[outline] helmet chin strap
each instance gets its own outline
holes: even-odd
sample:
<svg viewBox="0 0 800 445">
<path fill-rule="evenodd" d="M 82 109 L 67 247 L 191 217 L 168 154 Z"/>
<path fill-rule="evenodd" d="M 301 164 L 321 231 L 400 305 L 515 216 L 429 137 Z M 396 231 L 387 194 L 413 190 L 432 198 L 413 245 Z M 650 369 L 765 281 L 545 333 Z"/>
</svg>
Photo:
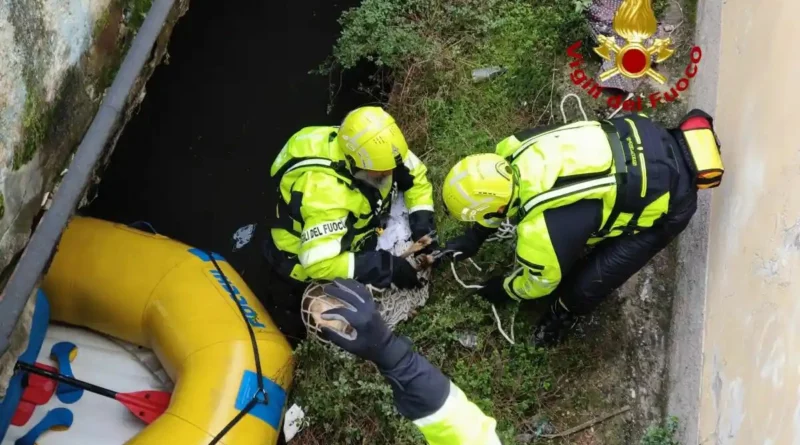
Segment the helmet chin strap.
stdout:
<svg viewBox="0 0 800 445">
<path fill-rule="evenodd" d="M 509 201 L 496 212 L 490 213 L 485 215 L 484 218 L 486 220 L 496 219 L 500 219 L 498 226 L 502 224 L 502 220 L 506 219 L 511 212 L 511 208 L 518 207 L 519 203 L 517 180 L 516 170 L 513 176 L 512 185 L 512 193 Z M 500 209 L 504 209 L 501 212 Z"/>
</svg>

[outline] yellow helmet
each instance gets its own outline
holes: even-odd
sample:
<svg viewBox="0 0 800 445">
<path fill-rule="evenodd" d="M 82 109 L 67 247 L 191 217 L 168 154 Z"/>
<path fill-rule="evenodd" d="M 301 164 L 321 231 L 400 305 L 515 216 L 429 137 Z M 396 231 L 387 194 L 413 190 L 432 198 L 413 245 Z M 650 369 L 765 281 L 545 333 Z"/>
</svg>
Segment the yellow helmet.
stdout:
<svg viewBox="0 0 800 445">
<path fill-rule="evenodd" d="M 350 112 L 344 120 L 339 130 L 338 137 L 339 144 L 347 156 L 352 159 L 354 166 L 360 169 L 374 171 L 386 171 L 394 169 L 397 165 L 397 157 L 404 159 L 408 150 L 407 142 L 393 117 L 379 107 L 361 107 Z"/>
<path fill-rule="evenodd" d="M 458 220 L 476 222 L 485 227 L 498 228 L 509 212 L 515 209 L 509 209 L 514 193 L 514 183 L 512 166 L 502 157 L 493 153 L 470 155 L 454 165 L 445 178 L 443 188 L 443 197 L 445 205 L 451 215 Z"/>
</svg>

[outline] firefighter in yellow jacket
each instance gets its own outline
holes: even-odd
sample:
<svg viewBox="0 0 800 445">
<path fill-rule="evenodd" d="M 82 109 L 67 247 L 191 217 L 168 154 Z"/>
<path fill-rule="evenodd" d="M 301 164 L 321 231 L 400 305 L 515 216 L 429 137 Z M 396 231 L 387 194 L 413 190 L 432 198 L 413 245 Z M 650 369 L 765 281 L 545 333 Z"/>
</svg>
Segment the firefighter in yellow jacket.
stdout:
<svg viewBox="0 0 800 445">
<path fill-rule="evenodd" d="M 363 359 L 373 362 L 392 388 L 395 406 L 401 415 L 411 420 L 424 436 L 429 445 L 501 445 L 496 430 L 496 421 L 482 412 L 475 404 L 468 399 L 461 389 L 421 355 L 413 351 L 411 343 L 408 339 L 394 335 L 381 317 L 369 290 L 355 280 L 337 280 L 323 286 L 323 291 L 330 297 L 340 300 L 345 307 L 327 310 L 320 315 L 324 319 L 345 322 L 353 329 L 348 332 L 322 327 L 323 335 L 334 344 Z"/>
<path fill-rule="evenodd" d="M 699 110 L 692 110 L 676 129 L 668 129 L 641 115 L 629 115 L 605 121 L 580 122 L 554 127 L 524 131 L 499 142 L 494 153 L 473 155 L 458 162 L 447 175 L 443 188 L 443 198 L 448 211 L 457 219 L 473 223 L 463 235 L 447 242 L 444 251 L 462 252 L 454 258 L 460 260 L 474 255 L 485 240 L 508 218 L 517 223 L 515 268 L 509 273 L 488 279 L 477 293 L 493 302 L 533 299 L 553 295 L 553 303 L 535 331 L 533 341 L 543 347 L 557 344 L 574 324 L 577 316 L 590 312 L 609 294 L 640 269 L 687 226 L 697 207 L 697 190 L 719 186 L 723 172 L 719 144 L 713 129 L 713 118 Z"/>
<path fill-rule="evenodd" d="M 363 283 L 385 288 L 393 284 L 400 288 L 411 288 L 419 285 L 416 271 L 410 263 L 385 251 L 376 251 L 377 234 L 381 229 L 381 219 L 388 214 L 393 196 L 399 191 L 403 192 L 414 242 L 434 229 L 432 187 L 426 176 L 426 167 L 408 148 L 405 138 L 392 116 L 379 107 L 363 107 L 350 112 L 339 127 L 331 126 L 306 127 L 294 134 L 279 153 L 271 168 L 271 175 L 277 186 L 279 195 L 275 220 L 264 246 L 265 256 L 276 274 L 292 285 L 293 293 L 301 293 L 310 280 L 332 280 L 336 278 L 353 278 Z"/>
</svg>

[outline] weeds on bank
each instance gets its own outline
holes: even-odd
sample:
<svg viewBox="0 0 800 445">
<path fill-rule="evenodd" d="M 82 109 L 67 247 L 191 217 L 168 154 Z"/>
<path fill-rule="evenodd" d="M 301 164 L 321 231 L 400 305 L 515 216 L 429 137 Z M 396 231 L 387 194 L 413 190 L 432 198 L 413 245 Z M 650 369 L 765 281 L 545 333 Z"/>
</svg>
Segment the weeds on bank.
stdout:
<svg viewBox="0 0 800 445">
<path fill-rule="evenodd" d="M 343 30 L 330 60 L 319 70 L 324 75 L 368 61 L 379 67 L 373 81 L 384 88 L 384 95 L 378 98 L 398 120 L 412 150 L 424 160 L 437 193 L 447 171 L 459 159 L 467 154 L 493 151 L 495 143 L 521 129 L 561 121 L 552 114 L 558 106 L 557 76 L 562 76 L 567 46 L 588 34 L 574 3 L 560 0 L 363 0 L 360 6 L 344 13 L 340 20 Z M 509 345 L 498 332 L 488 304 L 469 294 L 451 278 L 449 267 L 435 272 L 431 298 L 413 319 L 398 326 L 398 332 L 413 339 L 416 349 L 453 379 L 482 410 L 498 419 L 498 429 L 504 444 L 530 443 L 531 419 L 548 411 L 553 402 L 572 390 L 568 378 L 592 365 L 591 352 L 582 344 L 547 352 L 526 345 L 533 318 L 521 312 L 515 322 L 517 345 Z M 398 415 L 392 405 L 391 390 L 372 366 L 332 352 L 318 343 L 307 342 L 298 349 L 298 364 L 294 400 L 306 409 L 309 425 L 292 443 L 305 444 L 338 444 L 361 443 L 399 444 L 424 443 L 412 424 Z M 487 244 L 476 260 L 483 268 L 483 273 L 462 264 L 457 267 L 463 279 L 475 283 L 513 262 L 508 243 Z M 437 225 L 442 239 L 457 235 L 462 228 L 443 213 L 443 203 L 438 203 Z M 490 66 L 500 66 L 505 73 L 483 82 L 472 82 L 472 70 Z M 476 334 L 479 343 L 472 349 L 461 345 L 464 334 Z M 508 324 L 509 310 L 501 315 Z"/>
<path fill-rule="evenodd" d="M 679 422 L 677 417 L 671 415 L 666 421 L 664 426 L 653 425 L 648 429 L 646 434 L 641 441 L 641 445 L 680 445 L 680 442 L 675 437 L 678 431 Z"/>
<path fill-rule="evenodd" d="M 467 154 L 492 151 L 501 139 L 526 126 L 551 122 L 555 70 L 560 71 L 567 45 L 586 35 L 582 17 L 566 2 L 555 0 L 529 1 L 513 0 L 364 0 L 360 7 L 345 12 L 340 19 L 343 29 L 331 59 L 320 71 L 351 68 L 363 61 L 371 61 L 381 69 L 375 79 L 386 85 L 390 93 L 380 99 L 400 123 L 413 151 L 426 162 L 432 183 L 439 184 L 453 163 Z M 479 84 L 472 81 L 472 70 L 489 66 L 501 67 L 507 71 L 494 79 Z M 446 236 L 454 230 L 452 221 L 439 219 Z"/>
</svg>

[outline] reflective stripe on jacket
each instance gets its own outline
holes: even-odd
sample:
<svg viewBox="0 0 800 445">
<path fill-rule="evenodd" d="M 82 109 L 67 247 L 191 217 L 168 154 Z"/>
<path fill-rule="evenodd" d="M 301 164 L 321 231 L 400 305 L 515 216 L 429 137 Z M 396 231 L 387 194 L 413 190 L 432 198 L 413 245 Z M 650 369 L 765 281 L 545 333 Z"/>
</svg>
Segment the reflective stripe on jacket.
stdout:
<svg viewBox="0 0 800 445">
<path fill-rule="evenodd" d="M 386 182 L 380 190 L 354 178 L 343 152 L 338 145 L 336 135 L 337 127 L 307 127 L 294 134 L 283 148 L 272 165 L 271 176 L 277 180 L 280 196 L 276 210 L 277 224 L 271 229 L 272 247 L 271 257 L 276 258 L 278 272 L 299 281 L 307 281 L 311 279 L 356 278 L 357 270 L 354 254 L 366 250 L 374 250 L 381 216 L 388 212 L 395 187 L 404 193 L 404 199 L 410 212 L 433 211 L 432 187 L 426 177 L 426 168 L 413 153 L 409 152 L 401 164 L 393 172 L 392 180 Z"/>
<path fill-rule="evenodd" d="M 670 191 L 677 180 L 679 156 L 667 141 L 670 135 L 647 118 L 637 115 L 632 115 L 601 122 L 581 122 L 540 130 L 534 130 L 510 137 L 498 144 L 496 152 L 508 159 L 518 176 L 520 208 L 516 250 L 517 268 L 506 278 L 505 287 L 510 296 L 520 299 L 538 298 L 550 294 L 562 280 L 562 271 L 545 220 L 545 211 L 585 200 L 595 200 L 602 203 L 597 220 L 601 222 L 586 244 L 591 245 L 610 237 L 636 233 L 651 226 L 669 211 Z"/>
<path fill-rule="evenodd" d="M 414 422 L 430 445 L 500 445 L 500 441 L 496 433 L 496 421 L 482 412 L 473 402 L 469 401 L 461 389 L 451 382 L 450 387 L 450 392 L 443 406 L 436 412 Z"/>
</svg>

